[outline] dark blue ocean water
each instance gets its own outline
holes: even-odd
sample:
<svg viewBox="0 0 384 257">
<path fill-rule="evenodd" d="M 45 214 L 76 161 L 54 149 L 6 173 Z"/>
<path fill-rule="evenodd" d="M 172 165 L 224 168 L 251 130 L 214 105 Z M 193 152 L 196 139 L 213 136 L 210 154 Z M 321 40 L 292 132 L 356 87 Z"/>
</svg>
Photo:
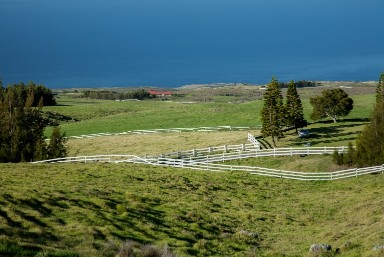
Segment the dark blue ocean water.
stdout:
<svg viewBox="0 0 384 257">
<path fill-rule="evenodd" d="M 298 80 L 339 80 L 358 81 L 377 80 L 384 69 L 384 35 L 382 27 L 384 23 L 384 1 L 380 0 L 238 0 L 57 0 L 0 0 L 0 77 L 4 84 L 33 81 L 54 88 L 120 86 L 149 86 L 174 87 L 197 83 L 241 82 L 259 84 L 268 82 L 274 75 L 279 81 Z"/>
</svg>

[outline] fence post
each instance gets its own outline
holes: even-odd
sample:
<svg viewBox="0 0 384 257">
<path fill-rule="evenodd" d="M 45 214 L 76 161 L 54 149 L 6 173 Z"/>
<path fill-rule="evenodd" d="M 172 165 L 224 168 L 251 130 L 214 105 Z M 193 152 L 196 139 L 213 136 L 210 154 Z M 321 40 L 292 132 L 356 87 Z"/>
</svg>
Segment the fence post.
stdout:
<svg viewBox="0 0 384 257">
<path fill-rule="evenodd" d="M 228 150 L 228 149 L 227 145 L 224 145 L 224 152 L 227 152 Z"/>
<path fill-rule="evenodd" d="M 209 146 L 209 153 L 212 153 L 212 148 L 213 147 Z"/>
<path fill-rule="evenodd" d="M 358 176 L 357 173 L 357 169 L 356 167 L 355 172 L 356 178 Z M 344 148 L 344 147 L 343 146 L 343 148 Z"/>
<path fill-rule="evenodd" d="M 85 156 L 84 161 L 84 163 L 87 163 L 87 156 Z"/>
<path fill-rule="evenodd" d="M 242 151 L 246 151 L 244 150 L 246 149 L 245 144 L 242 144 Z"/>
<path fill-rule="evenodd" d="M 196 156 L 196 149 L 193 149 L 193 156 Z"/>
</svg>

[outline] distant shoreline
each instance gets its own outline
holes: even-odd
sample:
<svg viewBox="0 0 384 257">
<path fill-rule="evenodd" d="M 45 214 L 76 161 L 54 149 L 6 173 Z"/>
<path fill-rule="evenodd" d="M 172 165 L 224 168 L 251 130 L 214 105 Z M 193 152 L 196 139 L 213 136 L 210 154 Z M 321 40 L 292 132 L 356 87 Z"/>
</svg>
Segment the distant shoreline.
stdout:
<svg viewBox="0 0 384 257">
<path fill-rule="evenodd" d="M 235 87 L 264 87 L 269 83 L 263 84 L 239 83 L 202 83 L 200 84 L 189 84 L 181 86 L 175 87 L 170 87 L 148 86 L 104 86 L 96 87 L 98 86 L 92 87 L 75 87 L 51 88 L 51 90 L 56 91 L 69 91 L 78 90 L 80 91 L 96 89 L 99 90 L 114 90 L 112 89 L 118 90 L 127 89 L 131 90 L 140 89 L 145 89 L 178 90 L 189 90 L 207 88 L 212 88 Z M 378 81 L 311 81 L 314 82 L 319 83 L 323 86 L 338 86 L 343 87 L 372 86 L 376 86 Z"/>
</svg>

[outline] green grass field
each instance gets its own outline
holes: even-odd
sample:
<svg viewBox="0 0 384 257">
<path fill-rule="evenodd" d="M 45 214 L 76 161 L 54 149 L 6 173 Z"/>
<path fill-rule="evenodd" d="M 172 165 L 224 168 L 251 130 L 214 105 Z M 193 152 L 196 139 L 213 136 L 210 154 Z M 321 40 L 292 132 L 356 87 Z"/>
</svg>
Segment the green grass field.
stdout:
<svg viewBox="0 0 384 257">
<path fill-rule="evenodd" d="M 83 256 L 115 256 L 119 246 L 127 239 L 160 246 L 167 245 L 177 254 L 185 256 L 307 256 L 309 247 L 312 243 L 327 243 L 340 250 L 341 256 L 381 256 L 371 248 L 384 242 L 384 224 L 383 175 L 370 175 L 341 181 L 325 182 L 302 182 L 265 178 L 242 173 L 195 171 L 127 164 L 63 164 L 57 165 L 1 164 L 0 223 L 1 232 L 0 245 L 8 240 L 25 248 L 32 246 L 64 256 L 76 255 Z"/>
<path fill-rule="evenodd" d="M 184 104 L 180 102 L 154 101 L 123 101 L 123 102 L 103 100 L 90 100 L 73 97 L 70 93 L 66 95 L 60 95 L 59 101 L 59 106 L 49 107 L 45 107 L 44 110 L 58 112 L 79 121 L 77 122 L 66 122 L 61 125 L 63 131 L 65 131 L 67 136 L 79 135 L 106 132 L 122 132 L 141 129 L 172 128 L 179 127 L 184 128 L 188 128 L 204 126 L 218 126 L 222 125 L 239 126 L 246 126 L 253 127 L 257 125 L 261 125 L 260 114 L 263 102 L 259 100 L 241 103 L 229 103 L 215 102 Z M 353 95 L 354 103 L 354 108 L 350 114 L 345 119 L 352 122 L 355 121 L 360 122 L 368 117 L 373 108 L 374 98 L 374 94 L 368 94 L 366 95 Z M 309 116 L 312 111 L 312 107 L 309 103 L 309 98 L 303 99 L 304 112 L 306 119 L 311 122 Z"/>
<path fill-rule="evenodd" d="M 383 174 L 368 175 L 339 181 L 321 182 L 303 182 L 261 177 L 239 172 L 212 172 L 187 170 L 132 164 L 107 164 L 99 163 L 77 164 L 0 164 L 0 256 L 115 256 L 124 242 L 131 240 L 160 247 L 168 246 L 172 251 L 180 256 L 316 256 L 308 252 L 312 243 L 326 243 L 332 245 L 334 251 L 321 256 L 384 256 L 384 252 L 372 250 L 375 245 L 384 245 L 384 225 Z M 259 115 L 262 104 L 260 100 L 238 103 L 212 102 L 188 104 L 162 101 L 121 102 L 109 101 L 93 101 L 74 97 L 70 94 L 60 95 L 58 106 L 43 109 L 58 112 L 79 121 L 65 122 L 61 126 L 68 136 L 104 132 L 121 132 L 138 129 L 210 126 L 222 125 L 247 126 L 261 125 Z M 247 131 L 169 133 L 150 135 L 130 135 L 68 140 L 69 155 L 118 154 L 147 155 L 212 146 L 247 143 Z M 354 140 L 365 124 L 373 106 L 374 94 L 352 94 L 354 101 L 354 109 L 350 115 L 336 124 L 325 121 L 309 124 L 310 139 L 298 139 L 293 131 L 288 131 L 285 138 L 278 142 L 279 147 L 298 146 L 310 141 L 313 146 L 340 146 Z M 331 156 L 309 156 L 305 157 L 264 158 L 241 160 L 240 164 L 311 172 L 343 169 L 332 163 Z M 303 97 L 306 118 L 311 111 L 308 97 Z M 313 91 L 303 91 L 307 96 L 314 95 Z M 251 130 L 257 136 L 259 131 Z"/>
</svg>

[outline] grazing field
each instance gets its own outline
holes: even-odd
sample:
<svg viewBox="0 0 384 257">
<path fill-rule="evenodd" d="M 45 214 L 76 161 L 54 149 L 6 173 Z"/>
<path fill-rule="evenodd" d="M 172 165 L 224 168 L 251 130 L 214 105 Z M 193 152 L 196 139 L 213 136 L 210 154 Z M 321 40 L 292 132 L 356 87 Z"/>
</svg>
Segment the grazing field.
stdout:
<svg viewBox="0 0 384 257">
<path fill-rule="evenodd" d="M 185 103 L 174 101 L 127 101 L 91 100 L 79 98 L 77 94 L 67 94 L 59 95 L 58 102 L 60 106 L 44 107 L 44 111 L 57 112 L 64 115 L 70 121 L 62 122 L 61 126 L 68 136 L 108 132 L 121 132 L 142 129 L 175 128 L 175 127 L 188 128 L 207 126 L 218 126 L 222 125 L 254 127 L 261 124 L 260 113 L 263 104 L 262 100 L 257 100 L 245 102 L 207 102 Z M 354 108 L 347 118 L 347 121 L 360 121 L 367 118 L 373 107 L 375 94 L 357 94 L 351 96 L 354 101 Z M 309 117 L 312 110 L 308 97 L 303 97 L 302 100 L 306 119 L 311 122 Z M 302 89 L 303 96 L 307 96 L 311 92 L 310 89 Z M 316 93 L 320 94 L 321 90 L 317 89 Z"/>
<path fill-rule="evenodd" d="M 309 246 L 314 243 L 327 243 L 339 249 L 341 256 L 380 256 L 380 252 L 372 251 L 373 247 L 384 243 L 384 201 L 381 196 L 384 192 L 384 176 L 381 174 L 330 182 L 301 182 L 253 176 L 245 173 L 221 173 L 185 170 L 128 164 L 93 164 L 34 165 L 30 164 L 0 164 L 1 173 L 0 214 L 0 253 L 7 252 L 3 249 L 28 249 L 34 253 L 40 252 L 49 256 L 115 256 L 121 244 L 128 239 L 161 247 L 165 245 L 180 256 L 300 256 L 309 255 Z"/>
<path fill-rule="evenodd" d="M 101 163 L 73 164 L 0 164 L 0 256 L 116 256 L 121 246 L 128 240 L 169 249 L 179 256 L 315 256 L 308 251 L 312 243 L 324 243 L 332 245 L 333 251 L 323 256 L 384 256 L 384 252 L 372 250 L 375 246 L 384 245 L 384 225 L 383 174 L 368 175 L 339 181 L 321 182 L 303 182 L 256 176 L 241 172 L 214 172 L 186 170 L 126 163 L 116 164 Z M 213 98 L 228 101 L 187 103 L 163 101 L 128 101 L 122 102 L 80 99 L 77 94 L 59 94 L 59 106 L 44 107 L 44 111 L 57 112 L 64 116 L 61 126 L 68 136 L 105 132 L 123 132 L 131 130 L 146 129 L 227 125 L 252 127 L 261 124 L 259 116 L 262 105 L 262 100 L 236 101 L 229 96 L 224 98 L 217 95 Z M 245 131 L 193 132 L 110 136 L 68 140 L 69 156 L 104 154 L 132 154 L 141 156 L 215 146 L 247 143 L 247 132 L 259 137 L 259 130 Z M 299 140 L 293 130 L 287 131 L 286 136 L 277 143 L 279 147 L 299 146 L 310 142 L 312 146 L 342 146 L 354 141 L 366 122 L 373 107 L 374 95 L 371 88 L 348 88 L 354 101 L 354 109 L 349 116 L 335 124 L 326 120 L 312 123 L 308 127 L 311 137 Z M 333 165 L 331 155 L 299 157 L 259 158 L 227 162 L 238 164 L 308 172 L 332 171 L 345 168 Z M 308 121 L 311 111 L 309 97 L 320 93 L 319 89 L 302 89 L 304 111 Z M 269 146 L 268 138 L 262 141 L 264 145 Z"/>
</svg>

